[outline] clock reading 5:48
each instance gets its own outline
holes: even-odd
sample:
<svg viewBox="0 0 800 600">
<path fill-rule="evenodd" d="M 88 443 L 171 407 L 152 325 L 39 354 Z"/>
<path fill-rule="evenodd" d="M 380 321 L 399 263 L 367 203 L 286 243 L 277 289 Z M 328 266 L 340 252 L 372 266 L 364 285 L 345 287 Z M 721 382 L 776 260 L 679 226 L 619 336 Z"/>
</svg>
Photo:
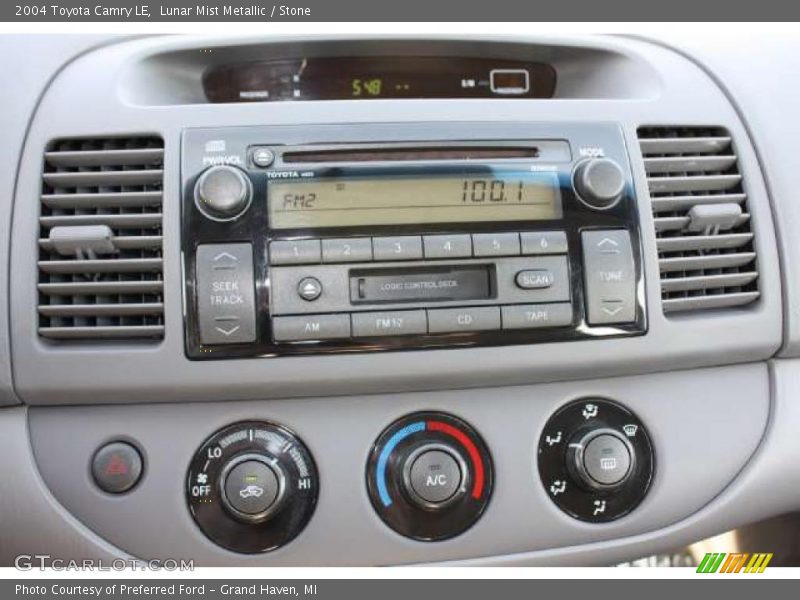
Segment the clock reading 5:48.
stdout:
<svg viewBox="0 0 800 600">
<path fill-rule="evenodd" d="M 381 96 L 383 80 L 379 78 L 374 78 L 370 79 L 352 79 L 352 93 L 353 97 L 366 96 Z"/>
</svg>

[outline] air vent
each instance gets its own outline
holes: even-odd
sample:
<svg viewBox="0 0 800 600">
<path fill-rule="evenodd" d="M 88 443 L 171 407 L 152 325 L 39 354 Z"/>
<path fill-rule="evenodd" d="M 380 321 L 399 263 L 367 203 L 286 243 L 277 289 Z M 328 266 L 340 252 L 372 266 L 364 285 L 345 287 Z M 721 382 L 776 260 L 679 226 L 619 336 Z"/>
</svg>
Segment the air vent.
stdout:
<svg viewBox="0 0 800 600">
<path fill-rule="evenodd" d="M 162 219 L 163 142 L 160 138 L 127 137 L 123 138 L 62 140 L 52 143 L 45 154 L 41 206 L 39 252 L 39 333 L 42 337 L 61 340 L 162 338 L 164 333 L 163 316 Z"/>
<path fill-rule="evenodd" d="M 646 171 L 655 225 L 661 281 L 662 306 L 665 313 L 729 308 L 750 304 L 759 297 L 758 276 L 748 204 L 730 133 L 721 128 L 645 127 L 639 129 L 638 134 Z"/>
</svg>

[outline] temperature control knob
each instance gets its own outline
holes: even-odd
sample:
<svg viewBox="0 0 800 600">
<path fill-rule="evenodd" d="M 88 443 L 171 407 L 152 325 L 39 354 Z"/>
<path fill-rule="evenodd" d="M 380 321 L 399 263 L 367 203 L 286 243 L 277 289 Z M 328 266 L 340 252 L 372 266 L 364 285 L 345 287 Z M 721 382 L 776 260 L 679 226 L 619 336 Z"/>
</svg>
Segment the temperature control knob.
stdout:
<svg viewBox="0 0 800 600">
<path fill-rule="evenodd" d="M 591 207 L 597 209 L 608 209 L 617 204 L 622 196 L 625 186 L 625 176 L 619 165 L 613 160 L 606 158 L 596 158 L 583 161 L 576 166 L 573 177 L 573 182 L 575 190 L 582 201 Z"/>
<path fill-rule="evenodd" d="M 230 550 L 243 553 L 267 552 L 288 543 L 302 531 L 313 513 L 318 496 L 318 477 L 314 461 L 304 444 L 288 429 L 269 422 L 252 421 L 234 424 L 213 434 L 197 452 L 190 466 L 186 483 L 187 500 L 193 517 L 206 536 L 219 545 Z"/>
<path fill-rule="evenodd" d="M 252 186 L 249 178 L 246 173 L 237 167 L 226 165 L 219 165 L 211 167 L 202 173 L 195 184 L 195 202 L 200 211 L 212 220 L 223 221 L 234 220 L 248 208 L 252 199 Z"/>
<path fill-rule="evenodd" d="M 480 517 L 487 505 L 492 492 L 493 476 L 491 457 L 481 437 L 469 424 L 451 415 L 433 412 L 423 412 L 409 415 L 390 425 L 379 437 L 373 447 L 367 467 L 367 481 L 369 494 L 374 508 L 387 525 L 402 535 L 422 541 L 433 541 L 451 538 L 471 527 Z"/>
</svg>

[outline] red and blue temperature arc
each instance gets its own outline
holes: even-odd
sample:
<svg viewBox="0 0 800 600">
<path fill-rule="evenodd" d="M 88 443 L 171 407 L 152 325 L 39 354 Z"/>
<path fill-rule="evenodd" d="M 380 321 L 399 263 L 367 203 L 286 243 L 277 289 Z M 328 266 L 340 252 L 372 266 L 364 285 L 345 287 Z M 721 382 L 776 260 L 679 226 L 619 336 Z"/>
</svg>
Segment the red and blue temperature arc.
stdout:
<svg viewBox="0 0 800 600">
<path fill-rule="evenodd" d="M 389 507 L 393 502 L 389 494 L 386 484 L 386 469 L 389 457 L 398 444 L 408 436 L 425 430 L 441 432 L 454 438 L 465 448 L 471 460 L 474 477 L 474 482 L 471 494 L 475 499 L 480 499 L 484 486 L 484 466 L 479 452 L 473 441 L 464 433 L 456 427 L 440 421 L 418 421 L 405 426 L 391 436 L 381 451 L 377 464 L 376 477 L 379 496 L 384 506 Z"/>
</svg>

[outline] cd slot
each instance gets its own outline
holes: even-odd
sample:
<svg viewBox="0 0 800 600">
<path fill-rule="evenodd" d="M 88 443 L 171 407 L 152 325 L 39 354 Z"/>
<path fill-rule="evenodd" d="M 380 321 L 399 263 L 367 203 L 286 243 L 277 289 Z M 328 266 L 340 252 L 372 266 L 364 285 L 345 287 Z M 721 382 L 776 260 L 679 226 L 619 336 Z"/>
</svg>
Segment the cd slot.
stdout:
<svg viewBox="0 0 800 600">
<path fill-rule="evenodd" d="M 304 164 L 383 162 L 420 161 L 455 161 L 521 159 L 535 159 L 541 157 L 541 149 L 537 146 L 515 147 L 506 146 L 488 147 L 463 146 L 465 147 L 443 147 L 343 149 L 290 151 L 283 154 L 283 164 Z"/>
</svg>

